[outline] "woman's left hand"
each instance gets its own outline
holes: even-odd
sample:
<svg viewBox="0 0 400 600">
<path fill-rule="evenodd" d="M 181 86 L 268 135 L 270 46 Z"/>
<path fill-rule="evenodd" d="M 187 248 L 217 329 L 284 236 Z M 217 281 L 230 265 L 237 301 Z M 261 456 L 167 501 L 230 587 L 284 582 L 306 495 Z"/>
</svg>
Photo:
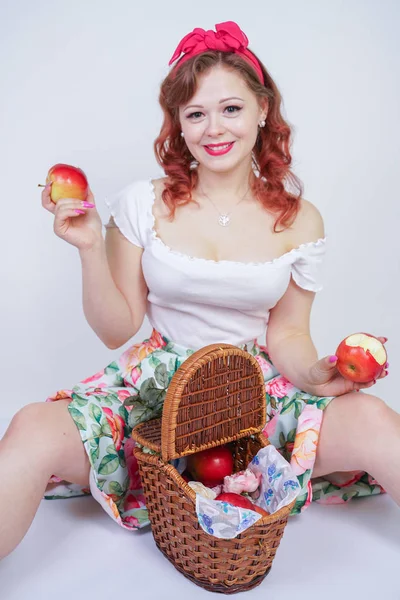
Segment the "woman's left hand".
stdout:
<svg viewBox="0 0 400 600">
<path fill-rule="evenodd" d="M 308 377 L 309 386 L 312 390 L 313 394 L 321 397 L 330 396 L 337 396 L 345 394 L 349 392 L 355 391 L 372 387 L 376 382 L 376 380 L 366 383 L 356 383 L 344 378 L 338 371 L 336 366 L 337 360 L 337 356 L 327 356 L 317 361 L 310 369 Z M 388 375 L 387 369 L 390 364 L 386 363 L 378 379 L 382 379 Z M 386 344 L 387 338 L 384 337 L 377 337 L 382 344 Z"/>
</svg>

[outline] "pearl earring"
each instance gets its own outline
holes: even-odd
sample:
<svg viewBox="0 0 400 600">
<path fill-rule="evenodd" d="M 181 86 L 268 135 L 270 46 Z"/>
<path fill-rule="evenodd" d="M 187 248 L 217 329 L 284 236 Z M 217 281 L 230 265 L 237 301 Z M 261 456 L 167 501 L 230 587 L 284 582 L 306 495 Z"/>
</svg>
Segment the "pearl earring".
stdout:
<svg viewBox="0 0 400 600">
<path fill-rule="evenodd" d="M 264 119 L 259 122 L 259 127 L 261 128 L 265 127 L 266 123 L 266 122 Z"/>
<path fill-rule="evenodd" d="M 185 132 L 181 131 L 180 135 L 183 139 L 184 135 L 184 133 Z"/>
</svg>

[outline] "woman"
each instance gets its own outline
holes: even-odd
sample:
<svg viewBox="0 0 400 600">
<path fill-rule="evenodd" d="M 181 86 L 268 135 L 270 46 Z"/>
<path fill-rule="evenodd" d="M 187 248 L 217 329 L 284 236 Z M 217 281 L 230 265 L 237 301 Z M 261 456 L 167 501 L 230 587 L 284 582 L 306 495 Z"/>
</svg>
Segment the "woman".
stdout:
<svg viewBox="0 0 400 600">
<path fill-rule="evenodd" d="M 149 523 L 132 450 L 131 428 L 140 421 L 158 416 L 172 375 L 191 352 L 212 342 L 226 342 L 245 348 L 255 356 L 264 373 L 269 417 L 264 431 L 290 462 L 303 488 L 293 512 L 298 512 L 314 498 L 334 502 L 387 490 L 400 504 L 400 475 L 385 457 L 400 455 L 400 417 L 375 396 L 358 392 L 375 384 L 356 385 L 339 376 L 334 355 L 319 360 L 308 329 L 314 295 L 320 288 L 320 266 L 325 250 L 323 222 L 317 209 L 302 197 L 300 184 L 290 171 L 290 130 L 280 114 L 281 98 L 277 88 L 262 63 L 247 47 L 247 38 L 234 22 L 217 25 L 216 32 L 196 29 L 182 40 L 169 63 L 176 63 L 162 85 L 160 99 L 165 118 L 154 149 L 165 174 L 163 179 L 133 183 L 109 201 L 111 216 L 104 241 L 101 222 L 91 192 L 85 202 L 65 198 L 53 205 L 48 185 L 42 195 L 43 206 L 54 214 L 54 233 L 79 249 L 82 264 L 84 313 L 90 325 L 107 347 L 117 349 L 138 332 L 146 313 L 154 329 L 150 339 L 129 348 L 116 362 L 69 390 L 61 390 L 45 403 L 30 404 L 17 413 L 0 445 L 0 468 L 7 483 L 0 498 L 0 531 L 0 557 L 7 555 L 25 535 L 43 495 L 54 497 L 90 492 L 119 524 L 132 530 Z M 29 438 L 29 459 L 20 451 Z M 266 347 L 254 341 L 266 332 Z"/>
</svg>

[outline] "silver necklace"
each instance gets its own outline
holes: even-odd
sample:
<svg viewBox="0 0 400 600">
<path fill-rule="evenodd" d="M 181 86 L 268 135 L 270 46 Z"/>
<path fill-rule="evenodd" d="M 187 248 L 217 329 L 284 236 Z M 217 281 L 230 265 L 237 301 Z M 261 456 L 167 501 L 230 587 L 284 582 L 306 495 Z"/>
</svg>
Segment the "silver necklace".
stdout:
<svg viewBox="0 0 400 600">
<path fill-rule="evenodd" d="M 235 208 L 244 200 L 246 196 L 249 191 L 249 187 L 243 196 L 231 210 L 229 213 L 221 213 L 216 205 L 212 199 L 206 194 L 202 188 L 200 186 L 200 190 L 203 195 L 209 200 L 216 210 L 218 214 L 219 215 L 218 220 L 219 225 L 223 227 L 227 227 L 229 224 L 231 220 L 231 216 L 230 216 Z"/>
</svg>

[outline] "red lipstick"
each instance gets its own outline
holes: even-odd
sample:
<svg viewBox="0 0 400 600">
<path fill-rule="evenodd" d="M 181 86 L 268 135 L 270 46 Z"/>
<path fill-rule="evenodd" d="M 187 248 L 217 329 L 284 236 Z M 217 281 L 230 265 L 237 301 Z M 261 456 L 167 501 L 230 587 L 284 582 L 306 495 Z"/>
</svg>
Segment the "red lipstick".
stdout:
<svg viewBox="0 0 400 600">
<path fill-rule="evenodd" d="M 225 154 L 229 152 L 233 146 L 235 142 L 231 142 L 227 143 L 213 144 L 205 145 L 204 147 L 206 151 L 209 155 L 216 156 L 220 156 Z"/>
</svg>

